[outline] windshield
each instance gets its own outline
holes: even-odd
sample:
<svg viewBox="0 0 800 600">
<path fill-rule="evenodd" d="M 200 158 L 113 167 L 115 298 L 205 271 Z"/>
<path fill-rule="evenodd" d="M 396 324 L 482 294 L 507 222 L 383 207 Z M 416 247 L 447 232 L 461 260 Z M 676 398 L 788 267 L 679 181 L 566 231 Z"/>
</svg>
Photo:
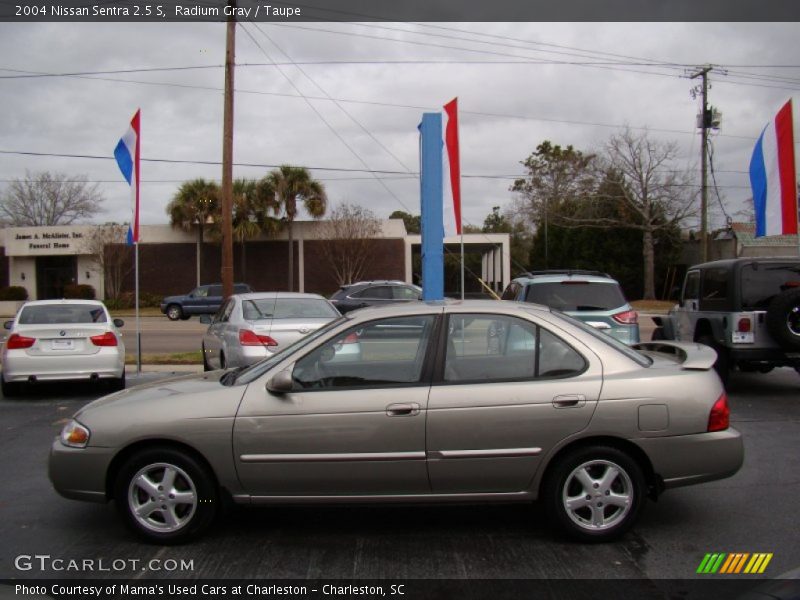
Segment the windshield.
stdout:
<svg viewBox="0 0 800 600">
<path fill-rule="evenodd" d="M 584 322 L 563 313 L 552 311 L 551 314 L 581 329 L 595 338 L 622 353 L 642 366 L 648 366 L 652 364 L 652 360 L 645 355 L 607 334 Z"/>
<path fill-rule="evenodd" d="M 246 299 L 242 305 L 244 320 L 285 319 L 330 318 L 338 317 L 338 313 L 326 300 L 319 298 L 264 298 L 260 299 Z"/>
<path fill-rule="evenodd" d="M 525 297 L 526 302 L 541 304 L 562 311 L 608 310 L 624 306 L 626 301 L 618 285 L 612 282 L 604 283 L 570 279 L 561 282 L 535 283 L 529 285 Z"/>
<path fill-rule="evenodd" d="M 238 371 L 237 370 L 235 378 L 224 378 L 223 384 L 229 385 L 238 384 L 247 384 L 253 381 L 282 361 L 288 352 L 296 350 L 310 344 L 344 321 L 346 317 L 340 317 L 307 335 L 286 346 L 281 350 L 272 356 Z"/>
</svg>

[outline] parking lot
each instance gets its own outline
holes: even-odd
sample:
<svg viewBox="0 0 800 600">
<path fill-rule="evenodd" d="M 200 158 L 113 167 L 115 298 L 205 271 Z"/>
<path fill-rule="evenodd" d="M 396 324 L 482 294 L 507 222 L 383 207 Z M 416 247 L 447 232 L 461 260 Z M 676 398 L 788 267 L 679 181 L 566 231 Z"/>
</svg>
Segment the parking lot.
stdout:
<svg viewBox="0 0 800 600">
<path fill-rule="evenodd" d="M 658 580 L 691 578 L 707 552 L 767 552 L 775 554 L 764 577 L 776 576 L 800 565 L 800 547 L 796 542 L 796 512 L 800 473 L 800 404 L 797 400 L 800 378 L 793 370 L 779 369 L 769 375 L 735 374 L 731 395 L 732 424 L 743 432 L 746 448 L 745 466 L 734 478 L 667 492 L 656 503 L 650 501 L 638 526 L 620 542 L 601 545 L 581 545 L 568 542 L 554 533 L 535 505 L 454 506 L 308 507 L 233 508 L 204 539 L 178 548 L 141 544 L 125 529 L 111 505 L 86 504 L 63 499 L 52 490 L 46 472 L 48 449 L 65 419 L 100 392 L 86 386 L 46 386 L 24 399 L 0 401 L 3 435 L 0 445 L 0 464 L 7 483 L 0 491 L 2 552 L 0 571 L 1 578 L 58 577 L 359 578 L 463 579 L 554 578 L 614 578 Z M 19 555 L 47 555 L 55 558 L 120 560 L 121 570 L 64 573 L 38 564 L 31 571 L 19 570 Z M 166 559 L 169 565 L 191 564 L 191 570 L 158 570 Z M 164 376 L 146 372 L 138 382 Z"/>
</svg>

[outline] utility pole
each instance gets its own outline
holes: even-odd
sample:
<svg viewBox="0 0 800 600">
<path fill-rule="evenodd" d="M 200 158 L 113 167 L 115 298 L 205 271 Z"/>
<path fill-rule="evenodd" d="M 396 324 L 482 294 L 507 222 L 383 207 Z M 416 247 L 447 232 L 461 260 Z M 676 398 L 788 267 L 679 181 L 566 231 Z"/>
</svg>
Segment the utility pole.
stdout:
<svg viewBox="0 0 800 600">
<path fill-rule="evenodd" d="M 701 231 L 702 256 L 703 262 L 707 262 L 709 258 L 708 237 L 708 225 L 707 170 L 708 130 L 711 126 L 711 112 L 708 108 L 708 73 L 714 68 L 710 65 L 707 65 L 691 75 L 691 79 L 702 77 L 701 93 L 702 101 L 700 124 L 702 131 L 701 154 Z M 697 93 L 693 89 L 693 94 Z"/>
<path fill-rule="evenodd" d="M 222 206 L 221 210 L 222 228 L 222 258 L 221 275 L 223 290 L 223 297 L 227 298 L 233 294 L 233 250 L 232 227 L 232 195 L 233 181 L 232 174 L 233 152 L 234 77 L 235 61 L 235 10 L 231 10 L 227 23 L 226 46 L 223 133 Z M 228 0 L 228 6 L 235 8 L 237 0 Z"/>
</svg>

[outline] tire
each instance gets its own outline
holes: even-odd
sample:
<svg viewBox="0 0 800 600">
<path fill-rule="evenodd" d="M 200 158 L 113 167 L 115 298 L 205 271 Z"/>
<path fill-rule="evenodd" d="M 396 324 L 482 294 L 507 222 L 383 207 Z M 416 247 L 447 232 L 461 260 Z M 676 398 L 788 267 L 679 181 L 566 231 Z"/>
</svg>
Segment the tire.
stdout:
<svg viewBox="0 0 800 600">
<path fill-rule="evenodd" d="M 173 321 L 177 321 L 183 317 L 183 313 L 182 309 L 179 305 L 175 304 L 170 304 L 166 309 L 165 313 L 168 318 Z"/>
<path fill-rule="evenodd" d="M 727 387 L 730 377 L 730 369 L 731 371 L 730 358 L 727 349 L 719 345 L 711 335 L 701 335 L 696 342 L 710 347 L 716 351 L 717 355 L 717 359 L 714 364 L 714 368 L 725 386 Z"/>
<path fill-rule="evenodd" d="M 800 349 L 800 288 L 793 288 L 779 294 L 772 299 L 767 310 L 766 323 L 768 330 L 776 342 L 782 347 L 790 349 Z"/>
<path fill-rule="evenodd" d="M 22 384 L 17 382 L 6 382 L 0 375 L 0 389 L 2 390 L 2 394 L 4 398 L 9 398 L 16 397 L 21 395 L 23 390 Z"/>
<path fill-rule="evenodd" d="M 126 373 L 124 369 L 121 376 L 122 377 L 110 379 L 108 385 L 110 390 L 113 392 L 124 390 L 126 386 Z"/>
<path fill-rule="evenodd" d="M 653 330 L 651 337 L 651 341 L 661 341 L 667 339 L 665 335 L 663 327 L 658 327 Z"/>
<path fill-rule="evenodd" d="M 129 527 L 147 541 L 162 544 L 182 543 L 200 534 L 210 526 L 217 512 L 219 495 L 214 477 L 206 466 L 186 452 L 168 448 L 153 448 L 136 453 L 124 464 L 117 478 L 114 491 L 117 505 Z"/>
<path fill-rule="evenodd" d="M 201 347 L 202 349 L 202 354 L 203 358 L 202 359 L 204 373 L 212 370 L 207 360 L 206 351 L 204 344 L 203 343 Z"/>
<path fill-rule="evenodd" d="M 646 482 L 641 468 L 637 462 L 625 453 L 615 448 L 603 446 L 592 446 L 577 449 L 560 458 L 548 475 L 543 488 L 543 500 L 550 519 L 565 533 L 574 539 L 585 542 L 605 542 L 618 538 L 632 527 L 642 512 L 646 497 Z"/>
<path fill-rule="evenodd" d="M 227 364 L 225 356 L 223 352 L 221 352 L 220 355 L 220 369 L 224 369 L 223 370 L 227 368 Z"/>
</svg>

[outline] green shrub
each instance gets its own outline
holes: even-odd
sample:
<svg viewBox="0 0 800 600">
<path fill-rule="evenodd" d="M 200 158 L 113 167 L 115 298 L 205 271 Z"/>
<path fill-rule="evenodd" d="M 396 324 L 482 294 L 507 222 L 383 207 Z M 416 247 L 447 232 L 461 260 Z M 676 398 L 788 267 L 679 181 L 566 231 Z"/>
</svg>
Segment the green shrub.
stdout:
<svg viewBox="0 0 800 600">
<path fill-rule="evenodd" d="M 28 299 L 28 293 L 25 287 L 19 286 L 8 286 L 0 288 L 0 301 L 24 301 Z"/>
<path fill-rule="evenodd" d="M 135 308 L 135 296 L 134 292 L 123 292 L 118 298 L 108 299 L 104 302 L 108 308 L 114 310 L 131 310 Z M 140 292 L 139 303 L 140 308 L 159 307 L 162 299 L 164 295 L 145 292 Z"/>
<path fill-rule="evenodd" d="M 71 299 L 81 299 L 92 300 L 96 298 L 95 288 L 87 284 L 69 284 L 64 286 L 64 298 Z"/>
</svg>

